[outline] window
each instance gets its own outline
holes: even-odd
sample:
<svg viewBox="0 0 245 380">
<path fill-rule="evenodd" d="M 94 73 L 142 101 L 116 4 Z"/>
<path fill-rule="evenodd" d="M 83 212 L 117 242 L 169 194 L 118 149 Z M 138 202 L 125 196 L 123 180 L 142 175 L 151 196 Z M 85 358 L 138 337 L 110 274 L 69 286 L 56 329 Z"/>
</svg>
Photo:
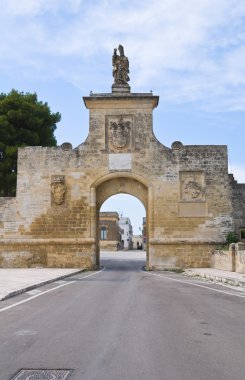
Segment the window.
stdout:
<svg viewBox="0 0 245 380">
<path fill-rule="evenodd" d="M 101 232 L 100 236 L 101 240 L 106 240 L 107 238 L 107 232 L 106 227 L 102 226 L 104 227 L 101 227 Z"/>
</svg>

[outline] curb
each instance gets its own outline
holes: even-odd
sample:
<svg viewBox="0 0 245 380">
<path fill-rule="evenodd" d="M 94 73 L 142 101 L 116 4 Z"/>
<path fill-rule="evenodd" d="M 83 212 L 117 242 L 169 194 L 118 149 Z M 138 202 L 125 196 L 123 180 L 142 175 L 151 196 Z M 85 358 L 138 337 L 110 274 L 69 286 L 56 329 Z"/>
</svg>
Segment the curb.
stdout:
<svg viewBox="0 0 245 380">
<path fill-rule="evenodd" d="M 203 272 L 204 273 L 196 272 L 190 272 L 186 271 L 184 274 L 184 275 L 201 279 L 206 279 L 213 282 L 217 282 L 230 285 L 235 286 L 245 287 L 245 279 L 244 281 L 238 280 L 232 278 L 226 277 L 222 277 L 208 274 Z"/>
<path fill-rule="evenodd" d="M 55 278 L 48 280 L 32 285 L 26 287 L 15 291 L 11 292 L 2 298 L 1 297 L 0 302 L 15 296 L 26 292 L 37 288 L 45 285 L 49 284 L 58 280 L 61 280 L 65 278 L 70 277 L 74 275 L 78 274 L 85 271 L 85 269 L 82 269 L 75 272 L 68 274 L 59 276 Z"/>
</svg>

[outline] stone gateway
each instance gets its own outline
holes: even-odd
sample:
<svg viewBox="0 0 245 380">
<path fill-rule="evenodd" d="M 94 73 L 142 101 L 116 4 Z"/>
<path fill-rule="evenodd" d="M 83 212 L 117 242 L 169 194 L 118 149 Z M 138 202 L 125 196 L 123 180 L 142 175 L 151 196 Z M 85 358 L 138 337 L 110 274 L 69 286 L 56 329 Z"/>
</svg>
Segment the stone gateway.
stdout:
<svg viewBox="0 0 245 380">
<path fill-rule="evenodd" d="M 91 269 L 99 267 L 99 242 L 100 238 L 99 213 L 101 206 L 106 199 L 115 194 L 124 193 L 137 197 L 144 205 L 146 212 L 147 250 L 147 269 L 154 269 L 210 266 L 212 252 L 219 245 L 223 243 L 228 232 L 233 231 L 240 232 L 245 226 L 245 185 L 236 183 L 232 175 L 228 175 L 227 147 L 222 145 L 196 146 L 184 145 L 178 141 L 174 142 L 170 148 L 163 145 L 157 140 L 153 132 L 152 117 L 153 110 L 158 106 L 159 97 L 149 93 L 132 93 L 128 84 L 128 60 L 124 55 L 124 51 L 120 44 L 120 56 L 115 48 L 113 66 L 114 80 L 111 93 L 101 94 L 92 94 L 83 98 L 85 105 L 89 111 L 89 134 L 85 142 L 73 149 L 70 143 L 65 143 L 58 147 L 47 148 L 41 147 L 27 147 L 18 149 L 18 164 L 17 193 L 15 198 L 0 198 L 0 267 L 84 267 Z"/>
</svg>

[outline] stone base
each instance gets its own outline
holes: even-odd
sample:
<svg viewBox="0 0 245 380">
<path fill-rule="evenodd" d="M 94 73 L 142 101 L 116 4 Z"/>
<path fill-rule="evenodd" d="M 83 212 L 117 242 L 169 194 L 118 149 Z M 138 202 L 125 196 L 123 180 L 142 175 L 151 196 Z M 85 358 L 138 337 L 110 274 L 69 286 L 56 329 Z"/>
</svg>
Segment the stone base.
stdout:
<svg viewBox="0 0 245 380">
<path fill-rule="evenodd" d="M 212 254 L 216 247 L 217 247 L 218 243 L 198 242 L 190 242 L 186 241 L 177 243 L 173 242 L 167 242 L 163 244 L 156 243 L 150 244 L 150 252 L 149 259 L 147 265 L 147 270 L 157 270 L 194 268 L 200 268 L 204 267 L 207 268 L 211 266 L 211 258 Z"/>
<path fill-rule="evenodd" d="M 82 268 L 92 270 L 98 268 L 99 263 L 96 259 L 95 239 L 3 239 L 0 244 L 0 267 L 5 268 L 32 268 L 36 267 L 59 268 Z M 147 254 L 147 270 L 159 270 L 179 268 L 193 268 L 210 267 L 212 253 L 217 245 L 217 243 L 212 243 L 198 242 L 194 243 L 190 242 L 174 243 L 166 242 L 165 244 L 156 242 L 149 245 L 149 254 Z"/>
<path fill-rule="evenodd" d="M 37 267 L 52 268 L 83 268 L 92 270 L 97 268 L 96 261 L 94 253 L 95 249 L 94 239 L 68 239 L 5 239 L 0 242 L 0 268 L 33 268 Z"/>
<path fill-rule="evenodd" d="M 112 93 L 115 94 L 126 94 L 130 93 L 131 88 L 130 87 L 128 84 L 124 84 L 118 85 L 120 84 L 113 84 L 112 87 Z"/>
</svg>

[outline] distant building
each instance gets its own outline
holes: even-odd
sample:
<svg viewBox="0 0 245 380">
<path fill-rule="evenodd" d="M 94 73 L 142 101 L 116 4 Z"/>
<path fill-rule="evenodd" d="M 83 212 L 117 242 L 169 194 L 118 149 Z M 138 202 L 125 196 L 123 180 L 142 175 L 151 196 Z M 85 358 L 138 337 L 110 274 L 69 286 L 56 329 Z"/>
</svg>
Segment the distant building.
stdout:
<svg viewBox="0 0 245 380">
<path fill-rule="evenodd" d="M 127 250 L 133 249 L 133 230 L 130 219 L 127 217 L 121 217 L 119 220 L 119 225 L 122 231 L 121 239 L 124 249 Z"/>
<path fill-rule="evenodd" d="M 146 217 L 143 217 L 142 230 L 142 239 L 143 249 L 146 250 L 147 242 L 147 238 L 146 223 Z"/>
<path fill-rule="evenodd" d="M 133 249 L 143 249 L 143 242 L 142 235 L 133 235 L 132 239 L 133 245 Z"/>
<path fill-rule="evenodd" d="M 121 234 L 121 229 L 119 225 L 119 216 L 117 212 L 100 212 L 100 222 L 99 220 L 100 226 L 100 248 L 106 250 L 115 251 L 119 249 L 122 249 Z"/>
</svg>

